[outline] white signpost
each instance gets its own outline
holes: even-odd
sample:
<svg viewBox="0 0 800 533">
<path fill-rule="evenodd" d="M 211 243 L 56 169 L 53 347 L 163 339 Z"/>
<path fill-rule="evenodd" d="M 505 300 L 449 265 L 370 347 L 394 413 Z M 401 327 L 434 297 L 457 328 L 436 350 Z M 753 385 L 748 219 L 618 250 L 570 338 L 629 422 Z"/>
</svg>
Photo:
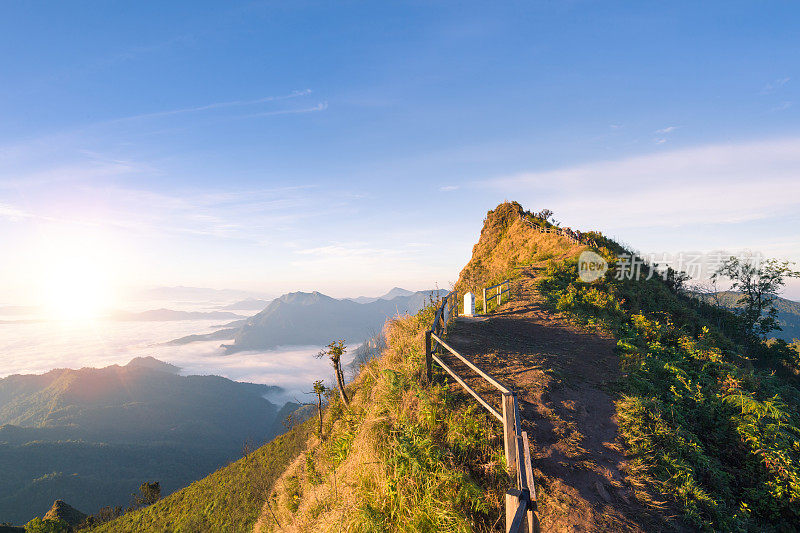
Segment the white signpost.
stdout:
<svg viewBox="0 0 800 533">
<path fill-rule="evenodd" d="M 463 310 L 464 308 L 463 316 L 473 316 L 475 313 L 475 297 L 473 293 L 469 292 L 464 294 L 464 305 Z"/>
</svg>

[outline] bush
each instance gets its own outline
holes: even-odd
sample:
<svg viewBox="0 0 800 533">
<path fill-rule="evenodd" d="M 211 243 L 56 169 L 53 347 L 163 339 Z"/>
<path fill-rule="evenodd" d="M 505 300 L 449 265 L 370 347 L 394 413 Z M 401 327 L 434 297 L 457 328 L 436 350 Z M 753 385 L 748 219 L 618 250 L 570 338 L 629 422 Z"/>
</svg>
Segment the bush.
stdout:
<svg viewBox="0 0 800 533">
<path fill-rule="evenodd" d="M 72 529 L 69 524 L 62 520 L 34 518 L 25 525 L 25 533 L 70 533 Z"/>
</svg>

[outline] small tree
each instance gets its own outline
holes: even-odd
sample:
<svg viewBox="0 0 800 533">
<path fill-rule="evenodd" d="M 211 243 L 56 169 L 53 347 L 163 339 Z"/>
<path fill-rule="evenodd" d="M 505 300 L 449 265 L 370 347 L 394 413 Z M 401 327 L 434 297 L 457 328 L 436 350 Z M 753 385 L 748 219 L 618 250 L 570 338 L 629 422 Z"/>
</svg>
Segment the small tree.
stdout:
<svg viewBox="0 0 800 533">
<path fill-rule="evenodd" d="M 535 217 L 540 219 L 544 221 L 548 221 L 554 214 L 553 210 L 548 209 L 544 209 L 539 212 L 534 214 Z"/>
<path fill-rule="evenodd" d="M 326 388 L 324 385 L 322 380 L 316 380 L 313 384 L 313 391 L 318 397 L 318 402 L 319 428 L 318 430 L 320 439 L 322 438 L 323 430 L 322 400 L 322 395 L 326 392 Z"/>
<path fill-rule="evenodd" d="M 337 340 L 339 341 L 334 341 L 327 345 L 327 350 L 320 351 L 316 356 L 318 358 L 328 357 L 331 361 L 333 367 L 334 367 L 338 389 L 342 400 L 345 405 L 349 407 L 349 400 L 346 394 L 344 380 L 344 378 L 341 367 L 341 357 L 346 351 L 345 340 Z"/>
<path fill-rule="evenodd" d="M 157 502 L 160 498 L 161 491 L 160 486 L 160 482 L 157 481 L 152 483 L 146 482 L 140 485 L 138 494 L 134 495 L 134 501 L 137 506 L 148 506 Z"/>
<path fill-rule="evenodd" d="M 741 296 L 738 303 L 742 305 L 741 309 L 735 311 L 740 317 L 747 332 L 757 338 L 763 338 L 771 331 L 781 329 L 777 322 L 777 310 L 772 306 L 787 278 L 800 276 L 800 272 L 794 270 L 790 267 L 793 263 L 773 259 L 769 259 L 758 264 L 751 260 L 743 259 L 731 256 L 724 262 L 712 276 L 712 280 L 716 280 L 720 275 L 732 280 L 731 290 L 740 292 Z"/>
</svg>

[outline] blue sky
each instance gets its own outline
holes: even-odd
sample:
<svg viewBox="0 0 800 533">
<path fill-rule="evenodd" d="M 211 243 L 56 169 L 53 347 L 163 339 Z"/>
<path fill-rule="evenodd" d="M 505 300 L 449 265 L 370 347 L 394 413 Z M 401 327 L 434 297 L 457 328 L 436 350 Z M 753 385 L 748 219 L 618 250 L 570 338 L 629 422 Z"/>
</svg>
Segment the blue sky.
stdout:
<svg viewBox="0 0 800 533">
<path fill-rule="evenodd" d="M 790 2 L 522 2 L 518 3 L 332 2 L 103 2 L 5 2 L 0 22 L 0 150 L 0 276 L 10 282 L 0 296 L 9 301 L 33 295 L 61 264 L 98 264 L 114 286 L 177 284 L 254 289 L 273 293 L 318 289 L 338 296 L 379 293 L 395 285 L 419 288 L 452 283 L 469 257 L 486 211 L 507 198 L 534 210 L 549 207 L 566 226 L 604 231 L 647 253 L 750 249 L 800 262 L 800 137 L 799 6 Z M 786 294 L 800 299 L 800 286 L 794 283 Z"/>
</svg>

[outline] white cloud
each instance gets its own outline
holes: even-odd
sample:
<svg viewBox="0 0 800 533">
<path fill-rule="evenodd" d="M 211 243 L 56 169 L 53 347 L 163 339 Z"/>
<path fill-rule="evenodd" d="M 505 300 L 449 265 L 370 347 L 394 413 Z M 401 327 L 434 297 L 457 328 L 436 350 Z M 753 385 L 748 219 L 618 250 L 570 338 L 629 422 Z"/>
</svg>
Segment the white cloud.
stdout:
<svg viewBox="0 0 800 533">
<path fill-rule="evenodd" d="M 239 117 L 240 118 L 245 118 L 269 116 L 292 114 L 301 114 L 317 112 L 326 110 L 328 107 L 328 102 L 321 102 L 312 107 L 305 108 L 270 111 L 250 114 Z"/>
<path fill-rule="evenodd" d="M 449 185 L 447 186 L 441 186 L 438 190 L 445 192 L 449 192 L 454 191 L 459 189 L 459 186 Z"/>
<path fill-rule="evenodd" d="M 800 137 L 760 142 L 712 145 L 650 154 L 611 161 L 603 161 L 548 171 L 524 173 L 490 180 L 487 185 L 506 191 L 513 190 L 515 196 L 526 190 L 536 193 L 538 198 L 545 198 L 562 219 L 589 226 L 600 224 L 616 227 L 676 227 L 702 223 L 734 223 L 799 213 L 800 206 Z"/>
<path fill-rule="evenodd" d="M 371 247 L 367 246 L 367 243 L 360 243 L 336 243 L 324 246 L 304 249 L 293 252 L 300 255 L 311 255 L 322 258 L 334 258 L 371 257 L 402 255 L 403 251 L 398 249 L 391 249 Z"/>
<path fill-rule="evenodd" d="M 789 101 L 785 101 L 774 107 L 770 109 L 770 112 L 777 112 L 786 110 L 792 107 L 793 103 L 793 102 Z"/>
<path fill-rule="evenodd" d="M 761 89 L 760 94 L 764 95 L 772 93 L 779 89 L 785 85 L 790 81 L 790 77 L 784 77 L 771 81 L 773 82 L 768 83 Z"/>
<path fill-rule="evenodd" d="M 2 218 L 14 221 L 26 218 L 32 217 L 31 214 L 18 207 L 12 205 L 4 204 L 0 204 L 0 218 Z"/>
<path fill-rule="evenodd" d="M 678 129 L 678 126 L 669 126 L 664 128 L 656 130 L 654 133 L 661 134 L 668 134 Z"/>
</svg>

